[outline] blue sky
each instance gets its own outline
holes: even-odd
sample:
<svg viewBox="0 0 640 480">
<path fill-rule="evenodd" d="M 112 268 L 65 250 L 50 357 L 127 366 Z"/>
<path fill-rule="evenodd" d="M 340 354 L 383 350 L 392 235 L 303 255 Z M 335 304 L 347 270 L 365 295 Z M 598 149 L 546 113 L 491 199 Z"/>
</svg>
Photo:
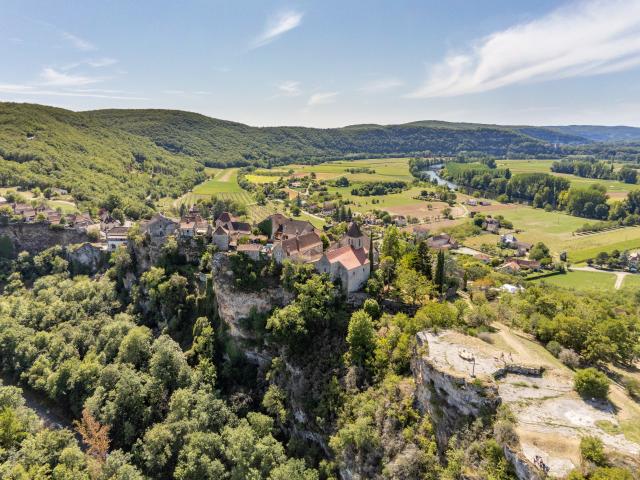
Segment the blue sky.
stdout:
<svg viewBox="0 0 640 480">
<path fill-rule="evenodd" d="M 509 124 L 623 124 L 640 126 L 640 0 L 515 1 L 511 0 L 388 0 L 256 1 L 71 0 L 0 0 L 0 100 L 43 103 L 78 110 L 102 108 L 176 108 L 255 125 L 299 125 L 325 127 L 362 123 L 398 123 L 428 119 Z"/>
</svg>

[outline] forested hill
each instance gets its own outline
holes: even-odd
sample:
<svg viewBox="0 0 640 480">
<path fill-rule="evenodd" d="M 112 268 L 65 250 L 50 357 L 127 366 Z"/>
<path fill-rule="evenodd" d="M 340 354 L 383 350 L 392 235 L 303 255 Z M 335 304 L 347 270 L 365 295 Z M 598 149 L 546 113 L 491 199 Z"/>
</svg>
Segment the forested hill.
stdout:
<svg viewBox="0 0 640 480">
<path fill-rule="evenodd" d="M 591 140 L 572 130 L 562 132 L 559 128 L 491 125 L 426 121 L 397 125 L 355 125 L 343 128 L 321 129 L 294 127 L 253 127 L 238 123 L 220 120 L 193 113 L 173 110 L 106 110 L 79 112 L 32 104 L 0 103 L 0 186 L 13 185 L 66 188 L 78 199 L 98 204 L 112 192 L 132 201 L 150 203 L 154 198 L 180 194 L 202 179 L 204 165 L 215 166 L 319 161 L 335 158 L 417 154 L 428 152 L 438 155 L 455 155 L 465 151 L 504 157 L 558 156 L 578 148 L 588 148 Z"/>
<path fill-rule="evenodd" d="M 0 186 L 57 187 L 69 190 L 77 200 L 98 204 L 111 193 L 120 195 L 122 199 L 143 204 L 145 200 L 184 192 L 204 177 L 202 164 L 190 156 L 175 154 L 157 146 L 147 138 L 109 127 L 88 115 L 45 106 L 26 104 L 0 103 Z"/>
<path fill-rule="evenodd" d="M 237 123 L 219 120 L 193 113 L 168 110 L 98 110 L 84 113 L 89 117 L 100 120 L 103 124 L 152 139 L 159 146 L 169 151 L 194 156 L 211 165 L 251 163 L 260 160 L 272 159 L 280 162 L 350 156 L 410 154 L 428 151 L 438 155 L 454 155 L 461 152 L 478 152 L 500 156 L 554 154 L 554 146 L 544 141 L 510 128 L 501 126 L 439 122 L 418 122 L 400 125 L 356 125 L 342 128 L 320 129 L 297 127 L 273 127 L 257 128 Z M 583 140 L 570 135 L 554 134 L 566 143 L 578 143 Z"/>
</svg>

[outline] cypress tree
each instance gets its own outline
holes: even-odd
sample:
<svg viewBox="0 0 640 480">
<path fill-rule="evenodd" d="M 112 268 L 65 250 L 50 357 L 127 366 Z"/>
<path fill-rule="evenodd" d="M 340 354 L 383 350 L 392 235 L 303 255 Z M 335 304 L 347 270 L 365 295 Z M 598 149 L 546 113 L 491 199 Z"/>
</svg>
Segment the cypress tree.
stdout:
<svg viewBox="0 0 640 480">
<path fill-rule="evenodd" d="M 422 240 L 418 246 L 418 261 L 417 270 L 425 276 L 428 280 L 432 280 L 432 257 L 426 240 Z"/>
<path fill-rule="evenodd" d="M 435 277 L 435 282 L 439 295 L 442 296 L 444 292 L 445 278 L 445 258 L 444 251 L 440 250 L 437 255 L 437 259 Z"/>
<path fill-rule="evenodd" d="M 374 253 L 373 238 L 371 237 L 370 236 L 369 253 L 370 269 L 370 273 L 373 274 L 375 270 L 374 257 Z"/>
</svg>

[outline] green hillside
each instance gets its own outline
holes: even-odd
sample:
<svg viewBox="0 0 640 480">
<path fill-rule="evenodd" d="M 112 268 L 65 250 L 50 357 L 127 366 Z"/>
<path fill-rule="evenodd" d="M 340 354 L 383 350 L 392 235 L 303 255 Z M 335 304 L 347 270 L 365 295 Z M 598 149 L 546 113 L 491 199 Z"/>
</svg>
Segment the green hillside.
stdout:
<svg viewBox="0 0 640 480">
<path fill-rule="evenodd" d="M 78 201 L 99 205 L 110 193 L 118 194 L 126 203 L 143 203 L 147 197 L 153 198 L 182 193 L 204 178 L 202 165 L 191 157 L 172 153 L 157 146 L 148 139 L 120 130 L 105 126 L 90 116 L 52 107 L 24 104 L 0 103 L 0 186 L 50 187 L 66 188 Z"/>
<path fill-rule="evenodd" d="M 130 204 L 142 204 L 159 197 L 176 196 L 187 191 L 204 177 L 203 166 L 234 166 L 257 164 L 311 163 L 330 159 L 419 154 L 428 151 L 437 155 L 455 155 L 462 152 L 475 152 L 502 157 L 547 156 L 569 153 L 576 148 L 599 148 L 601 144 L 579 145 L 591 142 L 573 133 L 553 131 L 546 128 L 424 121 L 398 125 L 357 125 L 332 129 L 320 129 L 297 127 L 253 127 L 238 123 L 220 120 L 189 112 L 170 110 L 106 110 L 79 112 L 32 104 L 0 103 L 0 186 L 59 187 L 69 190 L 78 201 L 98 205 L 112 192 Z M 565 145 L 558 150 L 557 143 Z"/>
<path fill-rule="evenodd" d="M 165 110 L 101 110 L 84 113 L 89 117 L 100 120 L 104 124 L 152 139 L 157 145 L 169 151 L 195 156 L 211 166 L 236 165 L 269 159 L 284 163 L 293 161 L 375 155 L 404 155 L 428 151 L 441 155 L 452 155 L 464 151 L 475 151 L 502 156 L 508 154 L 543 154 L 552 152 L 551 147 L 543 142 L 506 127 L 499 126 L 440 122 L 419 122 L 401 125 L 358 125 L 333 129 L 320 129 L 297 127 L 270 127 L 260 128 L 214 119 L 194 113 Z"/>
</svg>

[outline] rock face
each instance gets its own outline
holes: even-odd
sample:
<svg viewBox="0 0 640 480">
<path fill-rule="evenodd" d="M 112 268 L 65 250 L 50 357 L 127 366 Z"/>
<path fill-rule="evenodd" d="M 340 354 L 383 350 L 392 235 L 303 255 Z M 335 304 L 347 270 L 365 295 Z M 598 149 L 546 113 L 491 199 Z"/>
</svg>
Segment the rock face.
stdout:
<svg viewBox="0 0 640 480">
<path fill-rule="evenodd" d="M 234 277 L 228 257 L 225 253 L 216 253 L 212 262 L 212 278 L 219 317 L 227 326 L 232 337 L 238 340 L 254 340 L 254 335 L 242 326 L 242 320 L 250 317 L 253 312 L 260 313 L 268 313 L 276 307 L 281 307 L 293 300 L 293 295 L 280 287 L 275 288 L 266 286 L 259 291 L 251 292 L 239 291 L 235 286 Z M 263 353 L 253 350 L 246 350 L 245 355 L 249 360 L 260 364 L 267 360 Z"/>
<path fill-rule="evenodd" d="M 23 251 L 35 254 L 57 245 L 63 246 L 81 243 L 88 241 L 87 233 L 71 228 L 50 228 L 49 224 L 41 223 L 10 223 L 6 225 L 0 225 L 0 236 L 7 236 L 12 242 L 16 253 Z"/>
<path fill-rule="evenodd" d="M 107 253 L 105 249 L 98 245 L 87 243 L 69 246 L 66 251 L 66 257 L 75 273 L 89 274 L 93 274 L 100 270 L 105 265 L 107 258 Z"/>
<path fill-rule="evenodd" d="M 418 406 L 431 414 L 435 425 L 439 448 L 446 448 L 446 442 L 459 426 L 481 416 L 494 414 L 500 404 L 506 405 L 515 418 L 515 430 L 518 440 L 516 445 L 502 445 L 505 456 L 512 464 L 520 480 L 537 480 L 545 477 L 545 472 L 551 477 L 563 477 L 580 464 L 579 442 L 586 435 L 596 436 L 602 440 L 606 449 L 616 452 L 620 457 L 633 460 L 640 452 L 640 445 L 627 439 L 622 433 L 615 435 L 601 428 L 602 425 L 619 426 L 624 410 L 618 412 L 612 405 L 584 401 L 573 391 L 573 373 L 543 350 L 529 347 L 526 340 L 519 341 L 505 335 L 509 342 L 501 348 L 451 330 L 439 333 L 421 332 L 417 335 L 417 344 L 412 361 L 412 368 L 416 384 L 416 395 Z"/>
</svg>

